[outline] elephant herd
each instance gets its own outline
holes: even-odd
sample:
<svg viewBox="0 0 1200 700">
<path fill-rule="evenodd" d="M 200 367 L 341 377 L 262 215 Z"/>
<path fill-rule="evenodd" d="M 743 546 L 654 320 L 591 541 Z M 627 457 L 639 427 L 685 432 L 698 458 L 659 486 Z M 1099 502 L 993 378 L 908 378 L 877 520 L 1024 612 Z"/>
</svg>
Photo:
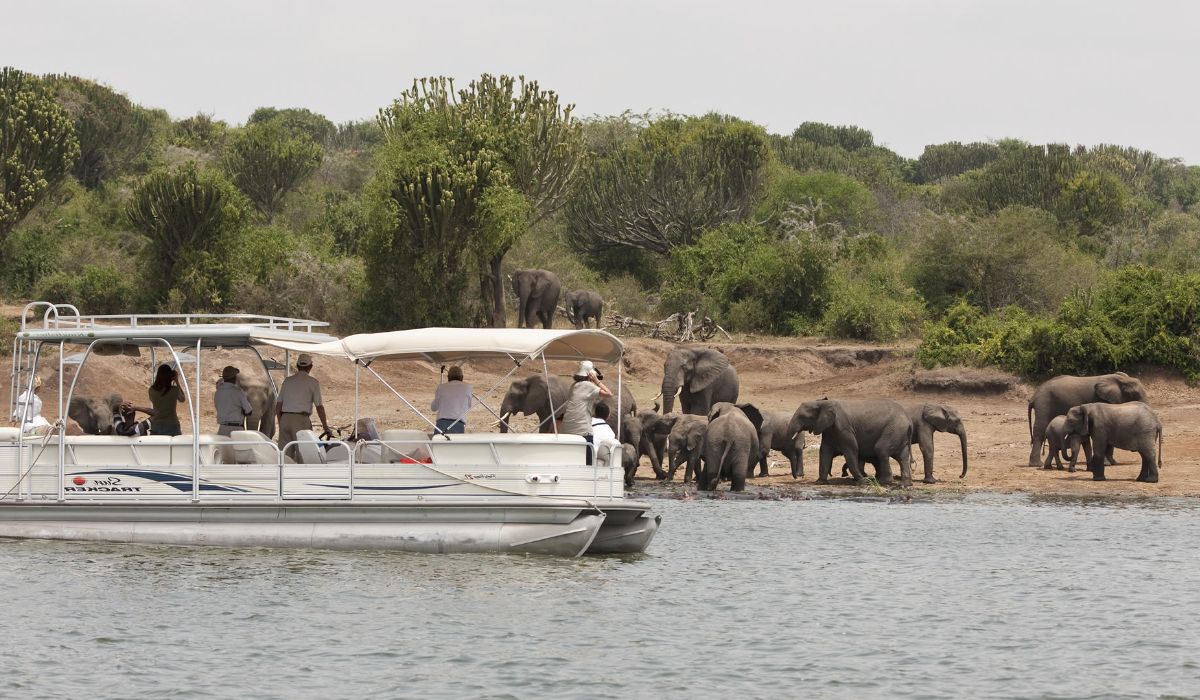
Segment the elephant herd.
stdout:
<svg viewBox="0 0 1200 700">
<path fill-rule="evenodd" d="M 734 492 L 744 489 L 747 477 L 768 475 L 768 452 L 776 450 L 788 460 L 792 477 L 804 476 L 805 432 L 821 435 L 817 483 L 829 483 L 835 457 L 844 458 L 842 473 L 861 483 L 868 477 L 864 466 L 871 464 L 879 484 L 895 483 L 892 461 L 900 468 L 899 483 L 912 484 L 912 445 L 921 447 L 924 483 L 934 483 L 934 433 L 943 432 L 958 435 L 962 456 L 961 479 L 968 473 L 967 431 L 960 415 L 950 406 L 932 403 L 903 404 L 887 399 L 819 399 L 802 402 L 793 412 L 764 410 L 740 400 L 737 370 L 720 350 L 701 347 L 677 347 L 665 359 L 661 391 L 651 408 L 640 410 L 627 390 L 622 389 L 620 431 L 626 484 L 631 486 L 641 458 L 646 456 L 657 479 L 671 481 L 683 465 L 685 483 L 695 480 L 701 490 L 711 490 L 726 479 Z M 1137 481 L 1156 483 L 1161 462 L 1161 424 L 1146 403 L 1146 392 L 1140 381 L 1123 373 L 1092 377 L 1059 376 L 1042 384 L 1027 404 L 1031 444 L 1030 465 L 1050 469 L 1066 460 L 1072 471 L 1081 448 L 1095 480 L 1105 480 L 1105 463 L 1113 464 L 1113 447 L 1138 452 L 1143 462 Z M 570 386 L 569 378 L 551 377 L 549 391 L 545 378 L 534 376 L 513 382 L 501 406 L 503 420 L 514 414 L 538 415 L 542 432 L 553 431 L 551 415 L 560 411 Z M 617 428 L 616 398 L 610 396 L 610 424 Z M 1042 460 L 1043 444 L 1049 442 L 1050 454 Z"/>
<path fill-rule="evenodd" d="M 562 285 L 557 275 L 551 271 L 539 269 L 521 269 L 513 272 L 511 279 L 512 290 L 517 300 L 518 310 L 518 327 L 532 328 L 539 324 L 544 328 L 552 328 L 562 289 Z M 588 327 L 589 322 L 599 329 L 603 305 L 603 298 L 594 291 L 574 290 L 566 293 L 563 299 L 568 320 L 577 329 Z"/>
</svg>

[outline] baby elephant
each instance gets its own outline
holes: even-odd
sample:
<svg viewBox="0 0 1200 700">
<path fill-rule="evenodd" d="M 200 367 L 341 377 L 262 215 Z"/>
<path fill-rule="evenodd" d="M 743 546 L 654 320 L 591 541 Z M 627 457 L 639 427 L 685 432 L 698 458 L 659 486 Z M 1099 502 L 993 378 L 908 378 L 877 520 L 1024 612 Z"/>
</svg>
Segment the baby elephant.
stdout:
<svg viewBox="0 0 1200 700">
<path fill-rule="evenodd" d="M 1054 418 L 1048 425 L 1045 433 L 1048 449 L 1047 455 L 1043 464 L 1043 469 L 1050 470 L 1052 461 L 1060 471 L 1063 467 L 1060 457 L 1067 459 L 1069 463 L 1068 472 L 1076 472 L 1076 462 L 1082 445 L 1085 453 L 1085 464 L 1090 462 L 1090 449 L 1081 436 L 1067 433 L 1066 428 L 1067 416 L 1061 415 Z"/>
<path fill-rule="evenodd" d="M 1071 408 L 1067 413 L 1065 429 L 1068 434 L 1078 436 L 1091 441 L 1090 465 L 1094 480 L 1105 480 L 1105 455 L 1111 447 L 1138 452 L 1143 462 L 1136 481 L 1157 484 L 1161 465 L 1162 426 L 1160 421 L 1147 404 L 1140 402 L 1128 402 L 1123 404 L 1089 403 Z"/>
</svg>

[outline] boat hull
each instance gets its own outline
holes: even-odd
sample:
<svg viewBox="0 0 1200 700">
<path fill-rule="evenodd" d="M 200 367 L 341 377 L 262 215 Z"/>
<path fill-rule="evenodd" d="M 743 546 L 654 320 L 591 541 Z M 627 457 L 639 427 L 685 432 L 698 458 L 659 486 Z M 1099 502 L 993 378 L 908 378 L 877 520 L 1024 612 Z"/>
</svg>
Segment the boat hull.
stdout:
<svg viewBox="0 0 1200 700">
<path fill-rule="evenodd" d="M 644 508 L 624 502 L 608 511 L 583 504 L 554 504 L 519 502 L 487 503 L 464 500 L 441 504 L 245 504 L 75 504 L 6 504 L 0 507 L 0 537 L 57 540 L 200 546 L 305 548 L 349 550 L 384 550 L 431 553 L 516 553 L 575 557 L 585 554 L 642 552 L 654 536 L 658 518 L 647 515 Z"/>
</svg>

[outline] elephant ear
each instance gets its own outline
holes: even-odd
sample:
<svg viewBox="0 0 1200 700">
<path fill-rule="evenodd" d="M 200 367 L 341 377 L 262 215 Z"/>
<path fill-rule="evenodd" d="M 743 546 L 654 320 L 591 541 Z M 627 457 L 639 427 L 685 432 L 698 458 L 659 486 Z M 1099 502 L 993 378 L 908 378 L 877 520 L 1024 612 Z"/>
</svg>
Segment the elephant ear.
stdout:
<svg viewBox="0 0 1200 700">
<path fill-rule="evenodd" d="M 735 404 L 746 416 L 754 426 L 756 434 L 761 432 L 764 420 L 764 416 L 757 407 L 750 403 Z"/>
<path fill-rule="evenodd" d="M 527 380 L 524 403 L 521 407 L 521 411 L 526 415 L 536 413 L 539 407 L 549 405 L 549 396 L 546 382 L 536 377 L 532 377 Z M 558 410 L 562 407 L 556 405 L 554 410 Z"/>
<path fill-rule="evenodd" d="M 1067 423 L 1080 426 L 1083 432 L 1075 431 L 1070 431 L 1085 436 L 1091 434 L 1092 428 L 1092 421 L 1088 407 L 1084 406 L 1076 406 L 1069 410 L 1066 417 Z"/>
<path fill-rule="evenodd" d="M 724 354 L 717 350 L 707 349 L 697 355 L 689 389 L 692 393 L 706 390 L 729 366 L 729 360 Z"/>
<path fill-rule="evenodd" d="M 1122 394 L 1120 386 L 1116 380 L 1107 378 L 1099 381 L 1094 384 L 1094 394 L 1097 400 L 1106 403 L 1118 403 L 1122 402 Z"/>
<path fill-rule="evenodd" d="M 687 432 L 686 441 L 688 452 L 696 453 L 697 450 L 701 449 L 705 434 L 705 430 L 700 427 L 695 427 Z"/>
<path fill-rule="evenodd" d="M 823 401 L 813 426 L 812 432 L 816 434 L 823 433 L 834 425 L 837 417 L 838 406 L 832 401 Z"/>
</svg>

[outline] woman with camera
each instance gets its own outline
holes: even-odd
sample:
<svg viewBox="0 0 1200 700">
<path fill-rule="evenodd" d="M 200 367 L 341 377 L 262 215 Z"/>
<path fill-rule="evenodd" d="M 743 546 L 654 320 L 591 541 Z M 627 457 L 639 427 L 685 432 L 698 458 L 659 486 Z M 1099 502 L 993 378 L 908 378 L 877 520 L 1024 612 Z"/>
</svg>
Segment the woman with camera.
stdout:
<svg viewBox="0 0 1200 700">
<path fill-rule="evenodd" d="M 151 434 L 177 436 L 182 432 L 177 410 L 178 404 L 184 403 L 186 398 L 179 386 L 177 373 L 169 364 L 162 364 L 157 371 L 154 383 L 149 387 L 148 394 L 152 409 Z"/>
</svg>

